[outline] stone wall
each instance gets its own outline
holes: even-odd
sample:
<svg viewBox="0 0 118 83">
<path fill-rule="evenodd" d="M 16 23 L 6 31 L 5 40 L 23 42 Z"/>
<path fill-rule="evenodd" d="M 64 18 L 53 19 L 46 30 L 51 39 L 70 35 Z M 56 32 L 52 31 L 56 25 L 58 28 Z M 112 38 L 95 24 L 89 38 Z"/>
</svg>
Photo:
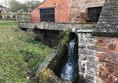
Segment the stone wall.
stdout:
<svg viewBox="0 0 118 83">
<path fill-rule="evenodd" d="M 102 37 L 98 38 L 98 39 L 96 43 L 97 49 L 96 53 L 97 67 L 97 76 L 101 83 L 118 83 L 118 43 L 117 45 L 118 41 L 118 38 L 112 37 L 114 38 L 108 37 Z"/>
<path fill-rule="evenodd" d="M 116 0 L 106 0 L 106 3 L 104 5 L 103 10 L 100 17 L 99 21 L 95 30 L 94 29 L 93 35 L 97 36 L 98 39 L 96 39 L 96 47 L 97 47 L 96 51 L 96 55 L 97 69 L 96 71 L 97 75 L 98 83 L 118 83 L 118 46 L 117 41 L 118 43 L 118 37 L 117 39 L 118 35 L 118 1 Z"/>
<path fill-rule="evenodd" d="M 53 30 L 46 30 L 34 29 L 35 39 L 41 42 L 50 47 L 54 47 L 58 45 L 62 38 L 61 32 L 63 31 Z"/>
<path fill-rule="evenodd" d="M 62 83 L 63 83 L 61 79 L 59 77 L 61 76 L 59 76 L 63 66 L 68 56 L 67 55 L 67 45 L 63 44 L 65 45 L 59 45 L 55 48 L 54 49 L 39 66 L 33 73 L 34 74 L 32 78 L 32 83 L 59 83 L 57 82 Z"/>
<path fill-rule="evenodd" d="M 39 65 L 39 66 L 35 72 L 35 74 L 36 74 L 42 70 L 43 68 L 47 68 L 47 67 L 54 71 L 59 71 L 57 70 L 59 67 L 59 65 L 63 63 L 63 60 L 64 59 L 66 58 L 67 60 L 67 54 L 66 56 L 67 52 L 67 46 L 65 45 L 61 46 L 63 45 L 59 45 L 55 48 L 54 49 L 49 55 L 50 56 L 47 56 L 45 60 L 40 64 L 42 65 Z M 61 60 L 62 62 L 60 62 Z M 63 58 L 63 59 L 62 59 L 62 58 Z"/>
<path fill-rule="evenodd" d="M 95 49 L 95 38 L 91 35 L 92 31 L 93 30 L 78 30 L 78 59 L 79 71 L 80 79 L 79 77 L 80 82 L 82 77 L 83 78 L 85 79 L 87 83 L 95 83 L 96 66 L 95 57 L 96 50 Z"/>
<path fill-rule="evenodd" d="M 103 5 L 105 1 L 106 0 L 69 0 L 70 12 L 70 21 L 73 22 L 83 22 L 87 20 L 87 12 L 88 14 L 87 9 L 90 7 L 99 7 L 103 6 Z"/>
<path fill-rule="evenodd" d="M 79 68 L 80 80 L 83 77 L 86 81 L 88 83 L 118 83 L 118 46 L 117 41 L 118 43 L 118 38 L 114 37 L 96 37 L 91 35 L 91 30 L 78 30 L 78 59 L 79 57 L 78 62 Z"/>
</svg>

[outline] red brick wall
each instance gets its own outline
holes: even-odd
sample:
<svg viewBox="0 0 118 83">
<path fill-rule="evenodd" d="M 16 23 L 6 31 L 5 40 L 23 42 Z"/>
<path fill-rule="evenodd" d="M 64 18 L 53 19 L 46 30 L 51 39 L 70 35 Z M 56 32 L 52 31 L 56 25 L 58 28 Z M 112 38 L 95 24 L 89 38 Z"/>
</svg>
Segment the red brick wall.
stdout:
<svg viewBox="0 0 118 83">
<path fill-rule="evenodd" d="M 86 20 L 87 18 L 87 8 L 92 7 L 96 7 L 103 6 L 103 5 L 105 1 L 106 0 L 46 0 L 35 9 L 31 12 L 31 20 L 34 22 L 40 22 L 40 13 L 39 8 L 42 8 L 55 7 L 55 12 L 56 10 L 55 14 L 55 18 L 56 22 L 82 22 Z"/>
<path fill-rule="evenodd" d="M 96 55 L 97 63 L 97 77 L 101 79 L 101 82 L 99 83 L 118 83 L 118 38 L 106 37 L 102 37 L 98 38 L 96 45 L 97 45 L 97 51 Z"/>
<path fill-rule="evenodd" d="M 69 11 L 68 0 L 46 0 L 41 4 L 37 7 L 37 8 L 32 11 L 31 12 L 31 21 L 34 22 L 40 22 L 40 13 L 39 9 L 41 8 L 45 8 L 54 7 L 55 9 L 55 21 L 58 22 L 69 22 Z"/>
</svg>

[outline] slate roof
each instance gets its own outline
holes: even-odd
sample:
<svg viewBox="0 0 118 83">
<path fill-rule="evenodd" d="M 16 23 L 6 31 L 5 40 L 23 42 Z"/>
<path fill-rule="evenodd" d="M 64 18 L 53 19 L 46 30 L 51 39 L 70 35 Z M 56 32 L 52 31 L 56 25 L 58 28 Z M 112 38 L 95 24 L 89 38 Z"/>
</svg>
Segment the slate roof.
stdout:
<svg viewBox="0 0 118 83">
<path fill-rule="evenodd" d="M 118 0 L 110 0 L 106 1 L 102 10 L 98 23 L 96 28 L 93 32 L 92 34 L 98 36 L 118 36 Z"/>
</svg>

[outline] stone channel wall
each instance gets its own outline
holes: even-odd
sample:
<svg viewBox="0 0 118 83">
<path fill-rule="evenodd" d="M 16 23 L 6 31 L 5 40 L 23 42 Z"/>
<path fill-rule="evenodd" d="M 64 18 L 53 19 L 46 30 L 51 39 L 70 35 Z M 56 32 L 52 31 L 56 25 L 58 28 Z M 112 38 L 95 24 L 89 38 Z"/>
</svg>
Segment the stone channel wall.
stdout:
<svg viewBox="0 0 118 83">
<path fill-rule="evenodd" d="M 39 29 L 35 29 L 33 30 L 35 35 L 35 39 L 41 42 L 50 47 L 54 47 L 58 45 L 62 38 L 62 34 L 61 36 L 62 31 L 54 30 L 43 30 Z"/>
<path fill-rule="evenodd" d="M 67 58 L 67 55 L 65 55 L 67 50 L 67 46 L 64 45 L 62 46 L 62 45 L 59 45 L 51 52 L 51 54 L 49 54 L 49 56 L 46 57 L 46 59 L 41 63 L 41 65 L 40 64 L 35 73 L 35 74 L 39 73 L 43 68 L 49 68 L 54 71 L 58 70 L 59 66 L 62 63 L 63 59 L 65 59 L 65 56 Z M 64 58 L 62 59 L 62 58 Z"/>
<path fill-rule="evenodd" d="M 64 63 L 65 63 L 65 61 L 67 58 L 67 45 L 63 44 L 65 45 L 59 45 L 56 47 L 54 49 L 39 66 L 33 73 L 34 74 L 31 79 L 32 81 L 32 83 L 58 83 L 58 82 L 62 83 L 60 78 L 59 77 L 61 76 L 59 76 Z"/>
<path fill-rule="evenodd" d="M 78 32 L 78 58 L 79 72 L 80 78 L 78 79 L 84 78 L 85 79 L 87 83 L 95 83 L 96 66 L 95 55 L 96 52 L 95 47 L 95 37 L 91 35 L 92 31 L 93 30 L 80 30 L 76 31 Z"/>
</svg>

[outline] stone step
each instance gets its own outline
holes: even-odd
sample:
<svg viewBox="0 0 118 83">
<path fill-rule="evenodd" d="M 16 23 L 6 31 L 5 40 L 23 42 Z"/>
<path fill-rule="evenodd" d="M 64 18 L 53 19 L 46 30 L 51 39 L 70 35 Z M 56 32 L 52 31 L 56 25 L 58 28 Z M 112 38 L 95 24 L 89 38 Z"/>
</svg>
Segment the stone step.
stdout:
<svg viewBox="0 0 118 83">
<path fill-rule="evenodd" d="M 100 26 L 97 26 L 97 28 L 102 28 L 100 29 L 105 28 L 112 28 L 110 27 L 114 28 L 118 29 L 118 27 L 118 26 L 111 26 L 105 25 L 107 26 L 103 25 L 105 26 L 98 25 Z M 117 28 L 116 28 L 116 27 L 117 27 Z"/>
<path fill-rule="evenodd" d="M 109 13 L 114 14 L 118 14 L 118 10 L 108 9 L 106 10 L 102 10 L 103 12 L 101 13 Z"/>
<path fill-rule="evenodd" d="M 99 23 L 99 27 L 109 27 L 107 28 L 112 27 L 113 28 L 114 27 L 118 28 L 118 24 L 113 23 L 109 24 L 107 23 L 103 25 L 102 23 Z"/>
<path fill-rule="evenodd" d="M 105 7 L 109 5 L 113 6 L 113 4 L 118 4 L 118 3 L 115 2 L 117 1 L 113 2 L 109 1 L 109 2 L 104 4 L 105 6 Z"/>
<path fill-rule="evenodd" d="M 102 23 L 99 23 L 99 27 L 106 27 L 111 28 L 109 27 L 115 28 L 113 27 L 118 28 L 118 25 L 116 24 L 111 24 L 113 23 L 109 24 L 108 23 L 103 25 Z"/>
<path fill-rule="evenodd" d="M 110 11 L 112 12 L 108 12 L 104 11 L 106 12 L 102 12 L 100 17 L 109 17 L 109 18 L 113 16 L 114 17 L 118 17 L 118 12 L 114 12 Z"/>
<path fill-rule="evenodd" d="M 110 22 L 118 21 L 118 19 L 117 18 L 113 19 L 112 18 L 110 19 L 111 18 L 107 19 L 107 16 L 106 19 L 101 19 L 103 18 L 99 19 L 99 21 L 103 21 Z"/>
<path fill-rule="evenodd" d="M 118 4 L 111 5 L 105 4 L 104 5 L 105 10 L 107 8 L 111 8 L 116 7 L 114 8 L 118 7 Z"/>
<path fill-rule="evenodd" d="M 101 14 L 100 19 L 106 19 L 107 16 L 107 19 L 111 19 L 111 18 L 115 19 L 118 18 L 118 15 L 111 15 Z"/>
</svg>

